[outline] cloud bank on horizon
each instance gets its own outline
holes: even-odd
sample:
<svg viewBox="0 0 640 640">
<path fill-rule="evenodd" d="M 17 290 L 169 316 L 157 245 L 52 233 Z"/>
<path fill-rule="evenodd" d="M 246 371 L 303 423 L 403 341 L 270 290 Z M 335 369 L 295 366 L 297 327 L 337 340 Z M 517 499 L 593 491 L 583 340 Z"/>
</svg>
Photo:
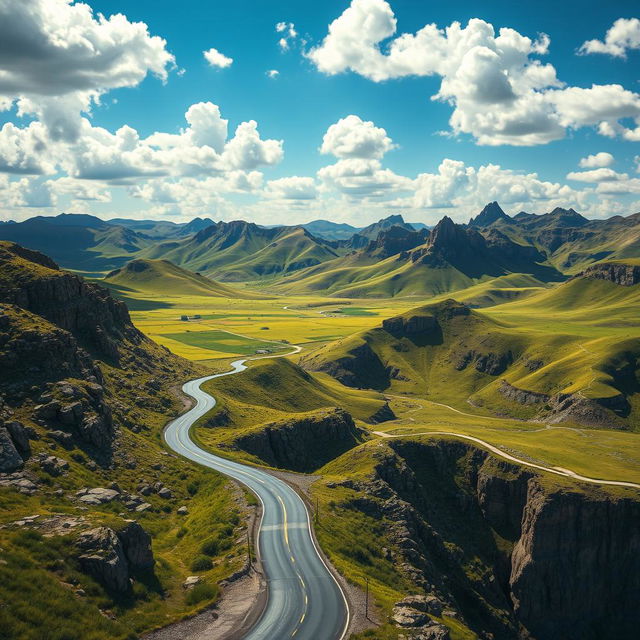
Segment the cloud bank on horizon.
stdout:
<svg viewBox="0 0 640 640">
<path fill-rule="evenodd" d="M 620 82 L 571 84 L 551 64 L 552 40 L 532 26 L 533 36 L 509 27 L 497 28 L 480 17 L 440 26 L 426 19 L 416 31 L 400 32 L 392 4 L 384 0 L 352 0 L 327 26 L 312 40 L 305 25 L 273 16 L 270 28 L 277 70 L 258 56 L 243 56 L 243 48 L 257 47 L 250 35 L 234 50 L 212 29 L 205 48 L 193 41 L 193 57 L 185 62 L 172 52 L 171 39 L 152 34 L 148 24 L 119 12 L 106 17 L 90 4 L 68 0 L 0 0 L 0 119 L 0 218 L 22 219 L 41 212 L 74 211 L 110 217 L 118 216 L 187 218 L 198 215 L 291 224 L 321 217 L 361 224 L 396 210 L 413 219 L 431 222 L 444 211 L 461 221 L 487 201 L 499 200 L 507 210 L 547 211 L 556 206 L 572 206 L 594 217 L 640 210 L 639 148 L 640 138 L 640 95 Z M 569 54 L 624 66 L 640 49 L 640 19 L 620 17 L 609 24 L 595 24 Z M 163 130 L 144 132 L 144 114 L 131 107 L 133 121 L 111 122 L 108 105 L 137 104 L 147 91 L 161 91 L 173 99 L 181 93 L 174 85 L 191 74 L 204 97 L 166 120 Z M 386 110 L 385 127 L 350 108 L 360 92 L 374 97 L 390 82 L 424 105 L 425 117 L 419 125 L 432 136 L 433 146 L 448 145 L 444 154 L 414 146 L 401 101 Z M 234 72 L 269 85 L 264 94 L 278 104 L 274 118 L 281 128 L 274 137 L 262 137 L 261 129 L 275 130 L 261 98 L 242 104 L 245 115 L 229 133 L 229 117 L 222 96 L 234 90 Z M 319 86 L 331 93 L 331 110 L 342 115 L 317 123 L 329 105 L 315 104 L 313 125 L 324 130 L 302 136 L 288 130 L 287 121 L 304 117 L 306 90 L 316 96 Z M 543 155 L 533 150 L 557 145 L 565 155 L 573 145 L 585 150 L 547 173 L 544 160 L 532 171 L 530 165 Z M 495 161 L 494 148 L 507 150 L 512 167 Z M 446 128 L 433 125 L 445 108 Z M 342 108 L 338 82 L 347 87 Z M 289 160 L 289 141 L 297 150 Z M 284 92 L 295 91 L 297 103 Z"/>
</svg>

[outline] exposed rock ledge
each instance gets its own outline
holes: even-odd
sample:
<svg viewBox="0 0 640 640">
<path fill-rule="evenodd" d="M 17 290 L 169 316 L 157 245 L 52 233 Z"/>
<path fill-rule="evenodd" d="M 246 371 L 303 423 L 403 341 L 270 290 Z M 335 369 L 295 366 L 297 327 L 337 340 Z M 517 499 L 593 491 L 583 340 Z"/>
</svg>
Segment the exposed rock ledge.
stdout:
<svg viewBox="0 0 640 640">
<path fill-rule="evenodd" d="M 111 527 L 99 527 L 82 533 L 76 543 L 80 552 L 78 559 L 83 571 L 91 575 L 111 590 L 122 593 L 127 592 L 130 587 L 130 579 L 136 572 L 152 570 L 155 562 L 151 547 L 151 539 L 148 533 L 135 521 L 131 521 L 121 530 L 116 532 Z"/>
<path fill-rule="evenodd" d="M 609 492 L 572 483 L 552 482 L 536 473 L 493 458 L 488 452 L 462 442 L 441 440 L 424 443 L 408 440 L 395 440 L 377 454 L 374 472 L 366 481 L 345 480 L 341 485 L 356 492 L 347 495 L 342 507 L 361 511 L 383 523 L 391 548 L 381 550 L 424 596 L 404 600 L 396 604 L 397 625 L 409 628 L 430 628 L 439 612 L 463 622 L 481 637 L 547 640 L 617 640 L 634 637 L 640 622 L 640 609 L 637 604 L 640 587 L 640 501 L 634 491 Z"/>
<path fill-rule="evenodd" d="M 260 429 L 237 438 L 234 444 L 239 448 L 256 456 L 270 466 L 284 468 L 296 471 L 309 472 L 319 468 L 327 462 L 357 445 L 362 441 L 364 432 L 355 425 L 350 414 L 342 409 L 336 408 L 304 414 L 291 420 L 266 424 Z"/>
<path fill-rule="evenodd" d="M 628 427 L 615 413 L 620 413 L 624 415 L 628 410 L 628 403 L 625 397 L 620 395 L 609 398 L 593 399 L 587 398 L 577 394 L 560 394 L 550 395 L 519 388 L 503 380 L 499 387 L 500 393 L 506 398 L 520 404 L 531 405 L 542 405 L 540 411 L 540 418 L 553 423 L 571 421 L 587 426 L 604 428 L 627 429 Z"/>
<path fill-rule="evenodd" d="M 604 263 L 590 266 L 578 276 L 593 279 L 607 280 L 622 286 L 632 286 L 640 283 L 640 266 L 620 263 Z"/>
</svg>

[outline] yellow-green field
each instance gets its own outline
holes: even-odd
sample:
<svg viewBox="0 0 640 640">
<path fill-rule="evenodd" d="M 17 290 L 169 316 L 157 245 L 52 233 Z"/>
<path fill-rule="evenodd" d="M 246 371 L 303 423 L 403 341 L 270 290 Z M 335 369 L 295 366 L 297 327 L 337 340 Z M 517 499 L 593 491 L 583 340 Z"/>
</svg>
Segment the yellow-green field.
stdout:
<svg viewBox="0 0 640 640">
<path fill-rule="evenodd" d="M 379 326 L 383 320 L 431 301 L 412 298 L 390 299 L 339 299 L 316 296 L 275 296 L 251 299 L 247 289 L 239 289 L 242 296 L 234 299 L 215 296 L 178 295 L 175 290 L 161 297 L 155 292 L 135 291 L 135 299 L 126 299 L 135 325 L 150 337 L 179 355 L 219 370 L 233 358 L 254 355 L 256 351 L 285 354 L 289 343 L 302 346 L 301 357 L 322 345 Z M 573 424 L 552 425 L 490 415 L 486 408 L 469 406 L 466 401 L 469 391 L 464 384 L 438 378 L 429 381 L 429 390 L 422 394 L 410 384 L 399 382 L 377 398 L 387 397 L 398 419 L 372 428 L 394 435 L 422 433 L 426 431 L 450 431 L 478 437 L 518 457 L 550 466 L 565 467 L 584 475 L 606 479 L 640 481 L 640 445 L 638 433 L 580 427 Z M 530 290 L 510 302 L 485 308 L 481 311 L 509 333 L 513 330 L 541 336 L 541 343 L 562 356 L 551 372 L 564 378 L 569 392 L 585 376 L 590 378 L 591 392 L 599 391 L 601 372 L 595 377 L 591 366 L 595 353 L 602 355 L 622 342 L 640 336 L 640 325 L 636 319 L 638 288 L 618 287 L 609 283 L 575 281 L 546 289 Z M 323 401 L 287 407 L 287 401 L 277 410 L 258 400 L 242 407 L 243 418 L 227 429 L 200 431 L 203 442 L 213 447 L 250 426 L 323 405 Z M 365 404 L 371 402 L 372 392 L 347 389 L 328 376 L 317 372 L 312 378 L 326 389 L 332 389 L 333 397 L 326 396 L 326 405 L 342 405 L 353 414 L 360 395 Z M 234 400 L 223 379 L 212 382 L 210 391 L 215 394 L 217 385 L 221 403 L 233 407 Z M 464 300 L 475 299 L 490 292 L 477 286 L 450 296 Z M 295 380 L 287 397 L 290 404 L 294 395 L 309 392 Z M 531 389 L 546 369 L 530 374 Z M 274 393 L 285 394 L 286 379 Z M 264 394 L 255 389 L 251 397 L 260 399 Z M 237 389 L 241 379 L 233 379 L 233 389 Z M 255 384 L 248 375 L 245 384 Z M 460 372 L 460 382 L 468 374 Z M 436 402 L 456 407 L 451 409 Z"/>
<path fill-rule="evenodd" d="M 195 361 L 210 361 L 235 355 L 249 355 L 259 349 L 283 348 L 269 341 L 287 341 L 293 344 L 307 345 L 334 340 L 377 325 L 383 320 L 415 306 L 416 301 L 366 301 L 334 300 L 315 297 L 295 298 L 281 297 L 265 299 L 232 299 L 209 296 L 167 296 L 160 299 L 140 295 L 136 300 L 146 302 L 146 307 L 158 306 L 138 311 L 132 304 L 131 314 L 135 325 L 154 340 L 179 355 Z M 179 320 L 184 314 L 190 318 L 199 314 L 202 319 Z M 202 332 L 211 332 L 211 340 L 205 340 Z M 248 341 L 231 333 L 240 334 L 254 340 Z M 230 332 L 226 338 L 220 335 L 221 331 Z"/>
</svg>

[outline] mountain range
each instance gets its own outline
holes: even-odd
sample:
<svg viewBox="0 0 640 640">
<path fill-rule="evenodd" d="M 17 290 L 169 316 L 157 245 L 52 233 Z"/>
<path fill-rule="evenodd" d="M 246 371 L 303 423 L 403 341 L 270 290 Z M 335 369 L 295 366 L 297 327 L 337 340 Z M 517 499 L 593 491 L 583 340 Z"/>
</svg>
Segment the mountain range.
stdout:
<svg viewBox="0 0 640 640">
<path fill-rule="evenodd" d="M 319 219 L 305 225 L 265 227 L 245 221 L 215 222 L 208 218 L 196 218 L 185 224 L 162 221 L 115 219 L 105 221 L 91 215 L 63 214 L 54 217 L 36 216 L 23 222 L 0 225 L 0 240 L 8 240 L 48 254 L 65 268 L 98 277 L 120 268 L 133 259 L 167 260 L 177 266 L 221 282 L 243 282 L 282 293 L 322 293 L 341 297 L 435 295 L 522 273 L 534 284 L 561 280 L 603 260 L 640 257 L 640 213 L 590 221 L 572 208 L 558 208 L 540 215 L 521 212 L 512 217 L 506 214 L 497 202 L 491 202 L 465 225 L 455 223 L 446 216 L 433 228 L 405 222 L 401 215 L 392 215 L 362 229 Z"/>
</svg>

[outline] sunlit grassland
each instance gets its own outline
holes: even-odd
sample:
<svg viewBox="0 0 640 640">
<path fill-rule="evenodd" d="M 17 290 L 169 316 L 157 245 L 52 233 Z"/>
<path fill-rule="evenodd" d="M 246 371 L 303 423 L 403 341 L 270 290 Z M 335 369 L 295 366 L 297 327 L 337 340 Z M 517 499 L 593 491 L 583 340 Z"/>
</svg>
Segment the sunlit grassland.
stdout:
<svg viewBox="0 0 640 640">
<path fill-rule="evenodd" d="M 122 428 L 118 444 L 134 463 L 130 465 L 119 464 L 115 477 L 113 469 L 99 467 L 94 472 L 87 467 L 87 454 L 77 448 L 68 451 L 60 448 L 55 452 L 69 463 L 68 471 L 54 480 L 43 471 L 36 471 L 42 489 L 33 496 L 20 495 L 8 488 L 0 488 L 0 576 L 0 635 L 28 640 L 89 638 L 93 640 L 136 637 L 140 633 L 192 614 L 216 599 L 220 591 L 218 583 L 242 566 L 246 556 L 244 546 L 234 544 L 246 522 L 247 506 L 226 477 L 164 452 L 161 433 L 167 418 L 181 411 L 181 403 L 176 399 L 161 411 L 146 395 L 142 403 L 134 401 L 143 391 L 151 374 L 139 372 L 136 386 L 126 384 L 126 377 L 105 365 L 105 374 L 131 409 L 128 415 L 133 423 L 145 427 L 139 434 Z M 137 575 L 132 593 L 119 596 L 109 593 L 97 582 L 79 570 L 74 543 L 78 530 L 70 528 L 68 536 L 44 537 L 36 532 L 5 525 L 31 514 L 40 514 L 40 520 L 51 515 L 80 516 L 86 520 L 84 529 L 103 524 L 117 528 L 123 525 L 123 518 L 135 518 L 151 534 L 156 564 L 152 574 Z M 144 498 L 152 507 L 141 513 L 129 513 L 118 501 L 96 506 L 79 506 L 71 496 L 82 487 L 108 486 L 115 478 L 122 491 L 137 493 L 140 483 L 151 485 L 159 481 L 172 490 L 173 499 L 167 500 L 154 493 Z M 186 577 L 195 573 L 202 577 L 204 586 L 194 595 L 185 591 L 182 585 Z M 43 437 L 42 426 L 31 425 L 42 437 L 32 441 L 33 456 L 50 451 Z M 202 554 L 205 544 L 213 566 L 194 572 L 193 559 Z M 116 616 L 112 621 L 99 615 L 97 607 Z M 72 585 L 83 589 L 85 596 L 74 595 Z M 188 515 L 177 514 L 177 508 L 187 506 Z M 19 411 L 16 417 L 27 420 Z"/>
<path fill-rule="evenodd" d="M 386 317 L 390 317 L 415 305 L 416 300 L 366 301 L 333 300 L 319 297 L 286 297 L 254 300 L 221 298 L 212 296 L 159 296 L 139 294 L 136 299 L 138 304 L 129 305 L 133 323 L 151 338 L 177 354 L 195 361 L 204 361 L 236 355 L 248 355 L 258 349 L 269 348 L 268 341 L 284 341 L 304 345 L 316 342 L 333 340 L 377 325 Z M 228 331 L 252 338 L 255 342 L 249 343 L 230 336 L 220 343 L 220 331 Z M 180 320 L 181 316 L 192 317 L 199 314 L 201 319 Z M 210 342 L 202 333 L 213 331 Z M 188 333 L 198 333 L 198 337 L 190 337 Z"/>
<path fill-rule="evenodd" d="M 503 418 L 475 415 L 473 407 L 467 407 L 468 413 L 461 413 L 446 407 L 420 399 L 392 397 L 390 403 L 399 420 L 378 425 L 375 429 L 393 435 L 410 435 L 433 431 L 455 432 L 479 438 L 521 459 L 550 467 L 567 468 L 579 474 L 600 479 L 640 482 L 640 437 L 635 433 L 604 429 L 592 429 L 569 423 L 549 425 Z"/>
</svg>

